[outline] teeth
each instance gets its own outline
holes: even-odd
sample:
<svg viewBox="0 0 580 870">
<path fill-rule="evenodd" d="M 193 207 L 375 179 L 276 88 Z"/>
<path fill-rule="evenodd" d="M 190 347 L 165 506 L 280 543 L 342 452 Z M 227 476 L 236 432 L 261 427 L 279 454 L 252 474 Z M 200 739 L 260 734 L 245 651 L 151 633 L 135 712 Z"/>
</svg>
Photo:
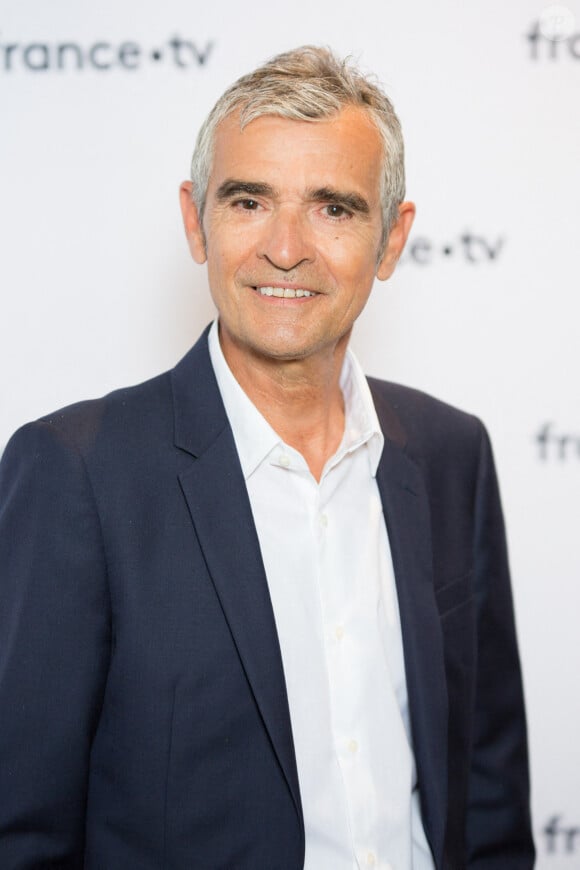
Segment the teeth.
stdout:
<svg viewBox="0 0 580 870">
<path fill-rule="evenodd" d="M 316 293 L 303 289 L 298 289 L 278 287 L 259 287 L 257 288 L 261 295 L 268 296 L 272 296 L 280 298 L 297 298 L 314 296 Z"/>
</svg>

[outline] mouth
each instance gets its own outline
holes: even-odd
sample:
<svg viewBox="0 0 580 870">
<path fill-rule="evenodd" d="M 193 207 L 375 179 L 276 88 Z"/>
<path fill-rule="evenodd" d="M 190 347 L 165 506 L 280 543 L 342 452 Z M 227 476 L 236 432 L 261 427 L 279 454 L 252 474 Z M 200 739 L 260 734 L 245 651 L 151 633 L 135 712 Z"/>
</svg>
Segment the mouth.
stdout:
<svg viewBox="0 0 580 870">
<path fill-rule="evenodd" d="M 253 289 L 262 296 L 290 299 L 309 297 L 313 297 L 317 295 L 315 292 L 302 288 L 297 288 L 281 286 L 255 286 Z"/>
</svg>

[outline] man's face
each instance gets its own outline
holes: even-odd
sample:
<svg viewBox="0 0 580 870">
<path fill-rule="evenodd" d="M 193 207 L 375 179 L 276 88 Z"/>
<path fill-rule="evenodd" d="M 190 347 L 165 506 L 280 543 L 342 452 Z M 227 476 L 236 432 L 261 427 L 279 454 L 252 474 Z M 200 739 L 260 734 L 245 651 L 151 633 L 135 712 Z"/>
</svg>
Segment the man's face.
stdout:
<svg viewBox="0 0 580 870">
<path fill-rule="evenodd" d="M 191 185 L 182 185 L 182 205 L 187 235 L 196 262 L 207 262 L 211 292 L 220 316 L 220 335 L 224 352 L 229 362 L 258 356 L 282 361 L 320 356 L 345 346 L 354 322 L 368 299 L 375 277 L 389 278 L 403 246 L 415 212 L 409 203 L 379 260 L 379 249 L 382 230 L 380 192 L 382 145 L 377 129 L 362 111 L 350 106 L 331 119 L 314 122 L 295 121 L 275 116 L 261 116 L 240 131 L 238 114 L 227 117 L 217 128 L 213 161 L 202 228 L 190 195 Z"/>
</svg>

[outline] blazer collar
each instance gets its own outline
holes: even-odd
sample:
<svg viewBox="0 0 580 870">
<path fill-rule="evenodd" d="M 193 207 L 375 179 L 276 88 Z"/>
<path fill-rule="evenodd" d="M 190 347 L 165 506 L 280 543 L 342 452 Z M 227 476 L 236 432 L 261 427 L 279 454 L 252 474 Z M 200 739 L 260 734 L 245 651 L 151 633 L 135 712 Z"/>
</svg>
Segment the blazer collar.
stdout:
<svg viewBox="0 0 580 870">
<path fill-rule="evenodd" d="M 171 372 L 174 413 L 174 440 L 176 446 L 196 457 L 200 457 L 216 439 L 228 425 L 227 417 L 219 391 L 209 356 L 207 340 L 209 325 L 196 343 Z"/>
</svg>

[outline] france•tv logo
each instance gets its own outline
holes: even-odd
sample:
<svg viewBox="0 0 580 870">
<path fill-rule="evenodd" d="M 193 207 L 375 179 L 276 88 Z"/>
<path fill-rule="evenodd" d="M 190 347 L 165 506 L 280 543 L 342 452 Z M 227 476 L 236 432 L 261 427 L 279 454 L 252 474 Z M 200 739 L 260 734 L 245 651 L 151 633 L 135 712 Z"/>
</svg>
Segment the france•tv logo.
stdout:
<svg viewBox="0 0 580 870">
<path fill-rule="evenodd" d="M 580 826 L 573 826 L 562 824 L 562 815 L 553 815 L 542 829 L 543 840 L 544 839 L 546 852 L 551 855 L 559 854 L 564 855 L 575 854 L 580 845 Z"/>
<path fill-rule="evenodd" d="M 136 71 L 148 64 L 159 66 L 165 64 L 183 70 L 206 67 L 214 48 L 214 42 L 210 40 L 204 44 L 191 40 L 183 39 L 176 35 L 152 47 L 147 47 L 134 40 L 126 40 L 118 43 L 106 40 L 97 40 L 86 45 L 70 40 L 59 42 L 22 42 L 16 41 L 0 42 L 0 74 L 23 70 L 38 74 L 55 71 L 62 73 L 89 70 L 101 73 L 113 70 Z"/>
<path fill-rule="evenodd" d="M 533 61 L 544 60 L 557 61 L 566 57 L 576 60 L 580 60 L 580 32 L 575 31 L 576 23 L 574 13 L 565 5 L 552 5 L 545 8 L 539 17 L 531 26 L 526 36 L 530 49 L 530 57 Z"/>
</svg>

